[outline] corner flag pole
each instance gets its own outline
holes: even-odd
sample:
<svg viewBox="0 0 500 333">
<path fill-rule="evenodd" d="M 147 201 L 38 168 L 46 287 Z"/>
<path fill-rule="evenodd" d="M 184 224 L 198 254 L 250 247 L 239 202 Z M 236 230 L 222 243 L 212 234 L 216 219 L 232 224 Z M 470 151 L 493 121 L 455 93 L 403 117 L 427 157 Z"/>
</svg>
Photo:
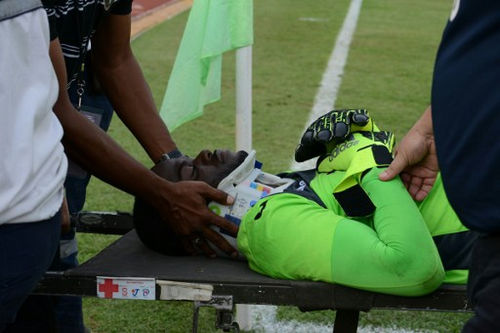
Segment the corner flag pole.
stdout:
<svg viewBox="0 0 500 333">
<path fill-rule="evenodd" d="M 244 150 L 248 152 L 252 149 L 252 45 L 236 49 L 236 128 L 235 132 L 236 140 L 236 150 Z M 239 324 L 241 330 L 250 330 L 253 326 L 251 310 L 250 306 L 245 304 L 236 304 L 236 320 Z"/>
<path fill-rule="evenodd" d="M 250 45 L 236 50 L 236 129 L 235 133 L 236 137 L 236 149 L 241 150 L 250 151 L 252 148 L 252 46 Z"/>
</svg>

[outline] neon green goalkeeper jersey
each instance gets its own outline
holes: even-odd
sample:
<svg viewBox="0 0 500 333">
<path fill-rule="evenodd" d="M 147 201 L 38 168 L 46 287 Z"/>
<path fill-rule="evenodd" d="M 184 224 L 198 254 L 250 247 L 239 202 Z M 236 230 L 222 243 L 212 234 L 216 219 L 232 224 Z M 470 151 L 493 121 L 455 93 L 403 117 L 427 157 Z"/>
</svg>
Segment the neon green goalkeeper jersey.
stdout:
<svg viewBox="0 0 500 333">
<path fill-rule="evenodd" d="M 317 174 L 308 185 L 321 200 L 322 205 L 302 195 L 283 192 L 262 199 L 247 212 L 241 223 L 238 235 L 238 248 L 246 257 L 253 270 L 272 277 L 287 279 L 302 279 L 337 283 L 360 289 L 404 296 L 417 296 L 431 292 L 443 282 L 445 273 L 432 235 L 451 233 L 465 230 L 448 203 L 439 177 L 427 199 L 418 205 L 413 201 L 399 178 L 386 182 L 379 181 L 378 175 L 383 169 L 374 168 L 363 177 L 361 185 L 377 208 L 370 218 L 356 219 L 348 218 L 332 194 L 334 188 L 342 178 L 343 172 L 338 171 L 328 174 Z"/>
</svg>

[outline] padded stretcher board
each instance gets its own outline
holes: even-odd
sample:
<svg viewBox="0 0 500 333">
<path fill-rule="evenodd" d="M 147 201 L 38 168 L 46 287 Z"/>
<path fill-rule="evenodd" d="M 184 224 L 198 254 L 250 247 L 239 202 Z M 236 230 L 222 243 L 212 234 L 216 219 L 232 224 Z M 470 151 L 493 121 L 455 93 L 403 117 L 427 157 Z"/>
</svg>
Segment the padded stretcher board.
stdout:
<svg viewBox="0 0 500 333">
<path fill-rule="evenodd" d="M 283 280 L 270 278 L 251 271 L 245 262 L 222 258 L 210 259 L 202 256 L 190 257 L 175 257 L 167 256 L 151 251 L 142 244 L 133 230 L 132 230 L 91 259 L 78 267 L 64 272 L 48 272 L 37 288 L 36 293 L 51 294 L 97 296 L 98 281 L 103 285 L 103 278 L 113 279 L 118 278 L 133 281 L 137 279 L 151 279 L 156 287 L 153 299 L 178 299 L 198 301 L 206 301 L 219 296 L 231 296 L 234 304 L 265 304 L 297 306 L 303 310 L 339 309 L 368 311 L 372 308 L 381 308 L 461 311 L 467 309 L 464 286 L 443 286 L 432 294 L 421 297 L 410 298 L 367 292 L 338 285 L 319 282 Z"/>
</svg>

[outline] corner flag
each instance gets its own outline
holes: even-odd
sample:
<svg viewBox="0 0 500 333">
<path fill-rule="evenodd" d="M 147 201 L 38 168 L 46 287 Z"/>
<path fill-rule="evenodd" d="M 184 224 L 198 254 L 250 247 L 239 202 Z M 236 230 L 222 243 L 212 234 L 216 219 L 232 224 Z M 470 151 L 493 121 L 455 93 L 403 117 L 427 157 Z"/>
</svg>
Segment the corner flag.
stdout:
<svg viewBox="0 0 500 333">
<path fill-rule="evenodd" d="M 167 125 L 170 131 L 202 114 L 204 105 L 220 100 L 222 56 L 223 52 L 253 44 L 253 0 L 195 0 L 190 13 L 164 97 L 160 111 L 160 115 Z"/>
</svg>

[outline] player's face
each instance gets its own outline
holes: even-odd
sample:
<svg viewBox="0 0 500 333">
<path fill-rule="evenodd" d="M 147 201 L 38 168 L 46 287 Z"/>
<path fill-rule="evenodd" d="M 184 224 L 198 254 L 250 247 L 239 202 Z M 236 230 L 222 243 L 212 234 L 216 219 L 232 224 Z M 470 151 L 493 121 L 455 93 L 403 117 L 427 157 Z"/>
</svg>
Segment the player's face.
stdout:
<svg viewBox="0 0 500 333">
<path fill-rule="evenodd" d="M 233 170 L 242 163 L 248 154 L 244 151 L 233 152 L 228 150 L 216 150 L 212 152 L 207 150 L 203 150 L 193 159 L 189 157 L 185 156 L 160 163 L 152 169 L 161 176 L 171 181 L 196 180 L 204 181 L 214 187 Z"/>
</svg>

